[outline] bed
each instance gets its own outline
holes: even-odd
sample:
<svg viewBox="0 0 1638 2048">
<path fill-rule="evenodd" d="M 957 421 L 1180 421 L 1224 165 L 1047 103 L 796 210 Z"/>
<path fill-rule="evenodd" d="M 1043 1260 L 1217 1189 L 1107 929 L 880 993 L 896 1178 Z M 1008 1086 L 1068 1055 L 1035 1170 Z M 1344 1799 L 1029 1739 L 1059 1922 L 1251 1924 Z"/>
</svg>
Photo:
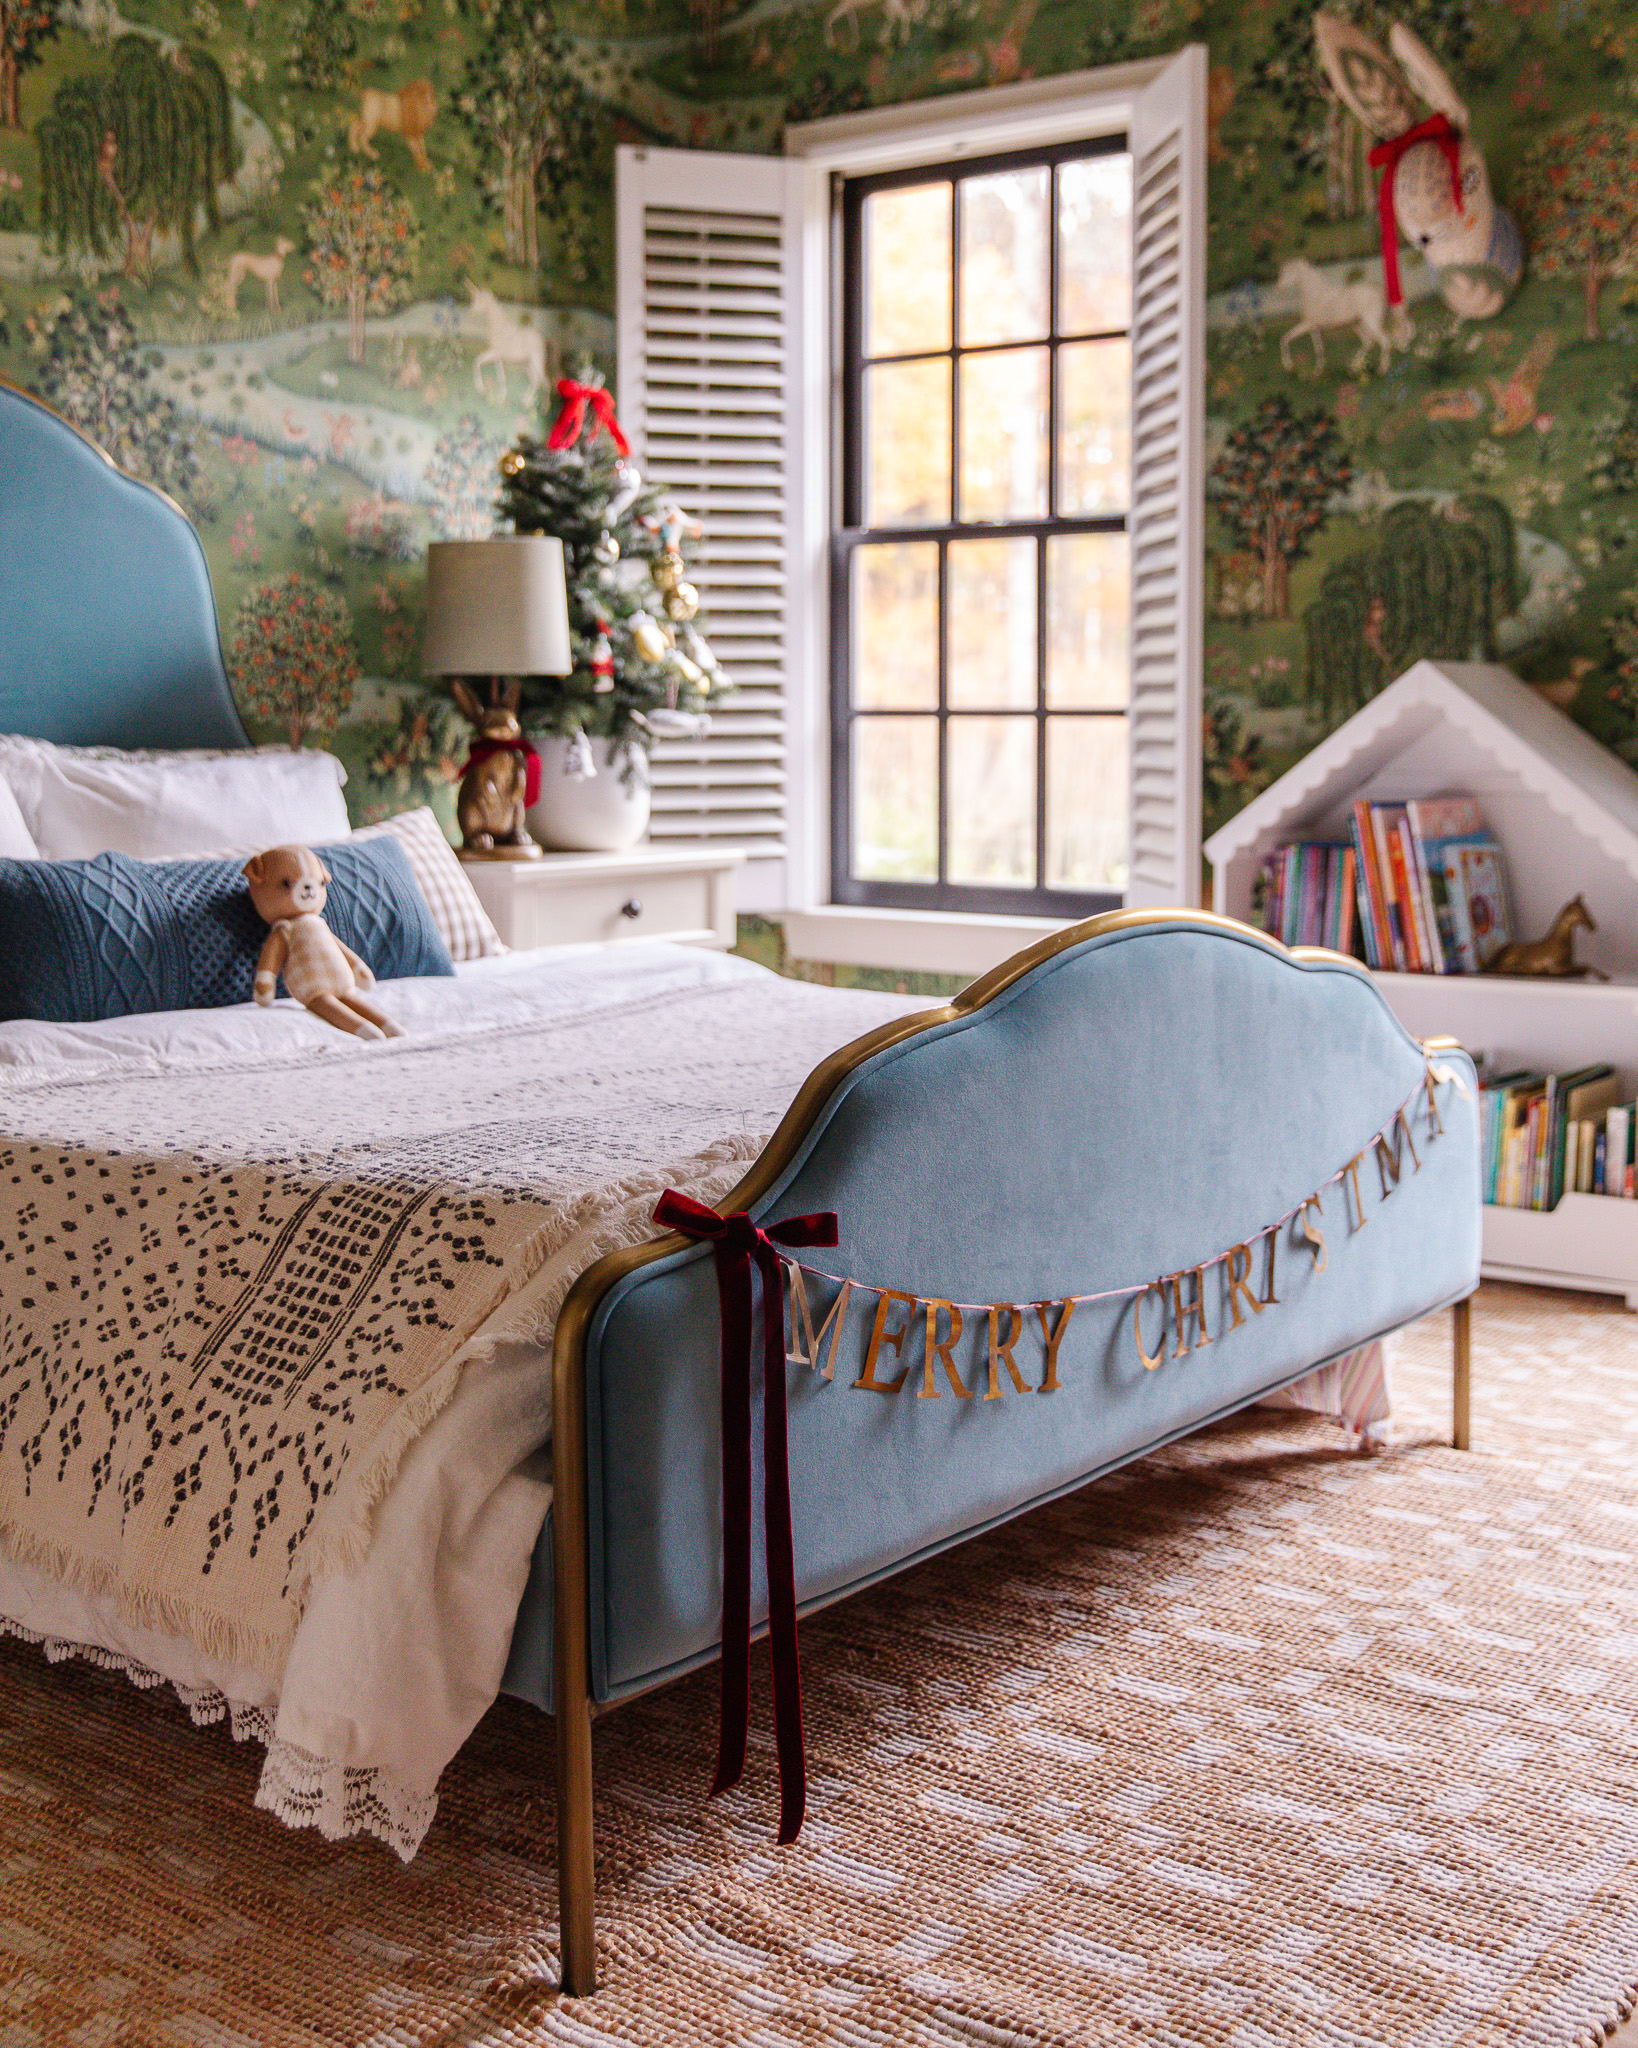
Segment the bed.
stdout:
<svg viewBox="0 0 1638 2048">
<path fill-rule="evenodd" d="M 1466 1440 L 1466 1314 L 1479 1263 L 1477 1080 L 1460 1048 L 1410 1039 L 1359 965 L 1187 910 L 1113 913 L 1064 929 L 940 1007 L 778 981 L 742 961 L 655 944 L 513 956 L 383 985 L 407 1036 L 378 1046 L 344 1039 L 287 1003 L 0 1026 L 0 1616 L 15 1633 L 173 1683 L 194 1708 L 266 1744 L 262 1800 L 286 1817 L 412 1844 L 431 1816 L 424 1774 L 504 1689 L 555 1716 L 563 1988 L 595 1989 L 591 1728 L 598 1714 L 725 1654 L 723 1780 L 734 1775 L 749 1637 L 771 1635 L 786 1832 L 801 1819 L 795 1618 L 1308 1376 L 1441 1307 L 1457 1304 L 1457 1438 Z M 184 517 L 29 398 L 0 388 L 0 579 L 25 596 L 0 647 L 0 730 L 66 745 L 242 749 L 201 550 Z M 359 1267 L 307 1355 L 287 1316 L 293 1244 L 312 1288 Z M 125 1217 L 94 1244 L 61 1224 L 74 1199 Z M 74 1495 L 77 1520 L 50 1506 L 54 1470 Z M 789 1315 L 746 1313 L 784 1288 Z"/>
</svg>

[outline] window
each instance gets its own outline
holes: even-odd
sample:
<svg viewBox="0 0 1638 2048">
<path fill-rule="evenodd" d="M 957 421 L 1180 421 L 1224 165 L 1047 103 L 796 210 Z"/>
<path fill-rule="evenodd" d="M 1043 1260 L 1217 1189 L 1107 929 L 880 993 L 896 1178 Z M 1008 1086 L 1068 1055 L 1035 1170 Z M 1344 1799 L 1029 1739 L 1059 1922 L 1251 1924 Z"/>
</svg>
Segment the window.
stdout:
<svg viewBox="0 0 1638 2048">
<path fill-rule="evenodd" d="M 845 903 L 1074 915 L 1119 903 L 1127 875 L 1131 231 L 1132 161 L 1122 134 L 1074 144 L 850 179 L 842 189 L 841 523 L 832 541 L 832 898 Z"/>
<path fill-rule="evenodd" d="M 784 157 L 621 146 L 616 177 L 618 407 L 645 475 L 674 493 L 703 526 L 698 575 L 712 641 L 741 688 L 724 701 L 707 740 L 656 746 L 656 834 L 745 845 L 738 906 L 781 915 L 795 955 L 896 968 L 979 972 L 1066 917 L 1118 898 L 1130 907 L 1199 901 L 1206 52 L 1196 44 L 1173 57 L 880 108 L 786 128 Z M 849 358 L 839 228 L 855 207 L 860 286 L 867 286 L 867 221 L 917 263 L 936 247 L 940 265 L 896 304 L 910 330 L 878 334 L 861 290 Z M 1127 191 L 1129 312 L 1115 307 L 1108 267 L 1077 257 L 1107 307 L 1065 300 L 1077 209 L 1112 208 L 1109 179 Z M 842 474 L 838 423 L 851 412 L 867 430 L 875 404 L 882 463 Z M 1045 284 L 1009 208 L 1046 185 L 1038 220 Z M 867 773 L 904 782 L 904 802 L 857 803 Z M 932 236 L 919 235 L 916 206 L 947 208 Z M 928 292 L 944 296 L 946 325 L 930 340 Z M 1116 489 L 1122 422 L 1129 433 L 1128 489 Z M 1124 407 L 1108 365 L 1131 364 Z M 1022 266 L 1035 278 L 1033 303 L 1012 281 Z"/>
</svg>

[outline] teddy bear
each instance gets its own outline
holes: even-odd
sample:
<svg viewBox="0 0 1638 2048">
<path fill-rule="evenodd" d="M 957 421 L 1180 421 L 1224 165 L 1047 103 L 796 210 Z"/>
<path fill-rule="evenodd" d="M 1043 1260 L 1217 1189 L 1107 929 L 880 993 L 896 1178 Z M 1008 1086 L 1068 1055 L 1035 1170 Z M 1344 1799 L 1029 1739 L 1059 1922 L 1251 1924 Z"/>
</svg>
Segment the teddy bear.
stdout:
<svg viewBox="0 0 1638 2048">
<path fill-rule="evenodd" d="M 370 967 L 335 936 L 323 919 L 330 874 L 311 848 L 287 844 L 255 855 L 243 867 L 253 905 L 271 927 L 256 964 L 253 993 L 259 1006 L 272 1004 L 281 973 L 288 992 L 318 1017 L 344 1031 L 372 1040 L 403 1035 L 402 1028 L 358 993 L 373 987 L 376 979 Z"/>
</svg>

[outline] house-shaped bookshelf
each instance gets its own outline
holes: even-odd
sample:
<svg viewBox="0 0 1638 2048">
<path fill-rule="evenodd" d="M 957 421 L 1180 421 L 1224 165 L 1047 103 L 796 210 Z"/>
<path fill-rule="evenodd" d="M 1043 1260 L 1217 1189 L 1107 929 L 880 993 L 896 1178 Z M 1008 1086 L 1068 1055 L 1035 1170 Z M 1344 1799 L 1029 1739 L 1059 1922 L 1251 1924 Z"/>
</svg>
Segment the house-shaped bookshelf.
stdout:
<svg viewBox="0 0 1638 2048">
<path fill-rule="evenodd" d="M 1353 802 L 1472 794 L 1504 849 L 1519 936 L 1540 937 L 1564 902 L 1580 893 L 1598 924 L 1596 934 L 1578 934 L 1577 958 L 1608 973 L 1609 983 L 1383 973 L 1375 977 L 1397 1014 L 1417 1036 L 1453 1035 L 1497 1070 L 1528 1065 L 1551 1071 L 1607 1059 L 1621 1071 L 1628 1096 L 1638 1092 L 1638 776 L 1531 688 L 1497 665 L 1422 661 L 1379 694 L 1208 841 L 1217 911 L 1247 919 L 1258 866 L 1274 846 L 1304 840 L 1347 840 Z M 1621 1292 L 1638 1308 L 1638 1203 L 1569 1194 L 1552 1214 L 1496 1208 L 1485 1210 L 1486 1274 Z"/>
</svg>

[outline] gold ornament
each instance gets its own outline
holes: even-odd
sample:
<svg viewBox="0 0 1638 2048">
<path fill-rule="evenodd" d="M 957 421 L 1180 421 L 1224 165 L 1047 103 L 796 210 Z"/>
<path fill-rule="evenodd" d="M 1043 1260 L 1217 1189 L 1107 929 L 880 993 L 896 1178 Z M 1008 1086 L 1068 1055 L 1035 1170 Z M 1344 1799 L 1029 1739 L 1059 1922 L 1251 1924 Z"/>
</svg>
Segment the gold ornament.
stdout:
<svg viewBox="0 0 1638 2048">
<path fill-rule="evenodd" d="M 651 567 L 652 580 L 662 592 L 670 592 L 678 586 L 684 576 L 684 564 L 680 553 L 669 549 L 666 554 L 653 560 Z"/>
<path fill-rule="evenodd" d="M 665 595 L 664 608 L 668 617 L 676 623 L 686 622 L 695 616 L 699 605 L 699 595 L 697 589 L 688 581 L 680 581 Z"/>
<path fill-rule="evenodd" d="M 509 450 L 500 458 L 499 467 L 504 477 L 513 478 L 522 473 L 526 466 L 526 461 L 522 454 L 515 450 Z"/>
</svg>

